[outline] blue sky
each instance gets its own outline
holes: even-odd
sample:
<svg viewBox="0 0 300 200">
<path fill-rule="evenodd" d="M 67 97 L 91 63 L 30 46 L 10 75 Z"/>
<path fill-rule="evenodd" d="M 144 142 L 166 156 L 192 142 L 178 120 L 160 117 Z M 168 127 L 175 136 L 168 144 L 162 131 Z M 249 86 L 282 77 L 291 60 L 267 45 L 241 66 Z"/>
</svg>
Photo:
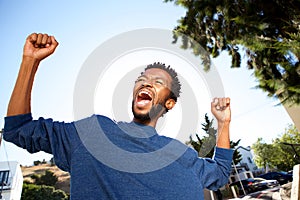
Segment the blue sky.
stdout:
<svg viewBox="0 0 300 200">
<path fill-rule="evenodd" d="M 145 28 L 158 28 L 172 30 L 177 24 L 177 20 L 186 13 L 183 8 L 176 6 L 171 3 L 164 3 L 160 0 L 143 1 L 139 0 L 130 0 L 126 1 L 116 0 L 68 1 L 16 1 L 0 0 L 0 23 L 1 27 L 0 36 L 1 52 L 0 57 L 1 75 L 0 84 L 1 88 L 0 103 L 0 124 L 3 128 L 7 106 L 16 78 L 21 60 L 22 50 L 25 39 L 31 32 L 40 32 L 54 35 L 60 44 L 55 53 L 41 64 L 35 79 L 32 97 L 32 112 L 35 119 L 41 116 L 59 121 L 73 121 L 73 94 L 76 78 L 82 65 L 94 49 L 112 37 L 127 31 Z M 231 135 L 233 140 L 241 139 L 242 146 L 251 146 L 259 136 L 269 142 L 282 133 L 288 124 L 292 122 L 282 106 L 274 106 L 279 102 L 269 98 L 261 90 L 252 89 L 256 84 L 251 72 L 245 69 L 230 69 L 230 61 L 226 52 L 212 62 L 217 68 L 222 80 L 226 96 L 230 96 L 232 100 L 232 122 Z M 34 160 L 48 159 L 52 156 L 41 153 L 31 155 L 5 142 L 0 151 L 0 160 L 19 160 L 21 164 L 28 165 Z"/>
</svg>

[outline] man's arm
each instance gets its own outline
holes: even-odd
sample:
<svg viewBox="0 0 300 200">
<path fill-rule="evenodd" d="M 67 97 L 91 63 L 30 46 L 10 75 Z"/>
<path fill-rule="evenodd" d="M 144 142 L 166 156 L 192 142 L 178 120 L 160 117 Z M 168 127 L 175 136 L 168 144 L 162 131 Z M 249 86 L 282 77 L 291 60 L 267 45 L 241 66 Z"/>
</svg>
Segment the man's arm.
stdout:
<svg viewBox="0 0 300 200">
<path fill-rule="evenodd" d="M 222 148 L 230 148 L 230 142 L 229 129 L 231 118 L 230 102 L 230 98 L 214 98 L 213 102 L 211 104 L 211 110 L 214 116 L 216 117 L 218 126 L 218 135 L 217 139 L 216 146 Z"/>
<path fill-rule="evenodd" d="M 16 83 L 11 96 L 7 112 L 7 116 L 11 116 L 16 115 L 30 113 L 31 111 L 31 106 L 30 102 L 31 98 L 31 92 L 35 74 L 41 61 L 53 53 L 58 45 L 58 43 L 53 36 L 49 36 L 46 34 L 39 34 L 33 33 L 27 37 L 24 47 L 23 52 L 23 57 L 19 72 Z"/>
</svg>

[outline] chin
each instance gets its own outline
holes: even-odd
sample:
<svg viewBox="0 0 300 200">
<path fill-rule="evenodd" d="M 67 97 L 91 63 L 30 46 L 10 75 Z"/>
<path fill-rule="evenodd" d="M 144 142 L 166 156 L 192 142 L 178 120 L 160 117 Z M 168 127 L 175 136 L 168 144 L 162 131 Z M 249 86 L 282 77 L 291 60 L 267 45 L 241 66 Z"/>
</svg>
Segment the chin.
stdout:
<svg viewBox="0 0 300 200">
<path fill-rule="evenodd" d="M 147 111 L 143 112 L 139 111 L 139 110 L 137 111 L 133 109 L 132 111 L 134 118 L 142 121 L 146 121 L 150 120 L 150 117 L 149 112 L 145 112 Z"/>
<path fill-rule="evenodd" d="M 139 114 L 135 113 L 134 116 L 134 118 L 140 121 L 145 121 L 143 122 L 147 121 L 150 121 L 151 119 L 149 115 L 150 114 Z"/>
<path fill-rule="evenodd" d="M 138 119 L 150 119 L 149 115 L 151 108 L 145 109 L 145 108 L 141 110 L 142 109 L 137 108 L 137 107 L 134 102 L 133 100 L 132 103 L 132 112 L 135 118 Z"/>
</svg>

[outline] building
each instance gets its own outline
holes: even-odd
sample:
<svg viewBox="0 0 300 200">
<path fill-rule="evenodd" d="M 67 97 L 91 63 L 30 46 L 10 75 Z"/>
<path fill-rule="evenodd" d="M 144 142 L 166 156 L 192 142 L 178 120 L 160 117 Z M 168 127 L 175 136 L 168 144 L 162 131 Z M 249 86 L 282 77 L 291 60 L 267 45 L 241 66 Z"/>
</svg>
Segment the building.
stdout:
<svg viewBox="0 0 300 200">
<path fill-rule="evenodd" d="M 232 172 L 230 178 L 230 183 L 246 179 L 255 177 L 257 174 L 262 172 L 262 169 L 258 168 L 255 163 L 253 157 L 253 153 L 250 147 L 244 147 L 240 146 L 236 148 L 242 156 L 242 159 L 237 165 L 233 166 Z"/>
<path fill-rule="evenodd" d="M 241 166 L 245 166 L 246 169 L 250 171 L 255 172 L 255 171 L 259 169 L 258 168 L 255 163 L 253 159 L 253 154 L 251 149 L 250 146 L 246 147 L 247 148 L 240 146 L 237 149 L 240 153 L 242 155 L 242 159 L 238 165 Z"/>
<path fill-rule="evenodd" d="M 17 161 L 3 161 L 1 162 L 0 163 L 0 200 L 19 200 L 21 197 L 23 182 L 23 177 L 20 165 Z M 3 130 L 0 130 L 0 145 L 1 147 L 2 135 Z"/>
<path fill-rule="evenodd" d="M 6 162 L 0 162 L 0 184 L 1 182 L 0 189 L 0 200 L 19 200 L 21 197 L 23 182 L 23 177 L 20 165 L 18 162 L 14 161 L 8 161 Z"/>
<path fill-rule="evenodd" d="M 8 161 L 6 162 L 0 162 L 0 200 L 17 200 L 21 198 L 22 189 L 23 185 L 23 177 L 20 165 L 18 162 L 14 161 Z"/>
</svg>

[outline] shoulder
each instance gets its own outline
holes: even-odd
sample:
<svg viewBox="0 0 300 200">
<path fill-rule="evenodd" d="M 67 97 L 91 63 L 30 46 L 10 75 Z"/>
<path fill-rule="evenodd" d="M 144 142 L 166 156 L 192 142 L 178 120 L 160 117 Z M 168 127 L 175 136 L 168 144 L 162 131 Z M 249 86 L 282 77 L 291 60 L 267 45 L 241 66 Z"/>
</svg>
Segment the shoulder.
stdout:
<svg viewBox="0 0 300 200">
<path fill-rule="evenodd" d="M 108 129 L 112 129 L 112 127 L 115 127 L 116 123 L 116 122 L 105 116 L 101 115 L 96 115 L 94 114 L 89 117 L 75 121 L 73 123 L 78 133 L 86 133 L 82 135 L 84 135 L 94 133 L 103 132 L 103 131 Z"/>
<path fill-rule="evenodd" d="M 73 122 L 76 125 L 74 126 L 79 125 L 90 125 L 94 123 L 102 123 L 100 124 L 107 123 L 111 123 L 116 124 L 116 121 L 113 120 L 108 117 L 103 115 L 94 114 L 90 116 Z"/>
</svg>

